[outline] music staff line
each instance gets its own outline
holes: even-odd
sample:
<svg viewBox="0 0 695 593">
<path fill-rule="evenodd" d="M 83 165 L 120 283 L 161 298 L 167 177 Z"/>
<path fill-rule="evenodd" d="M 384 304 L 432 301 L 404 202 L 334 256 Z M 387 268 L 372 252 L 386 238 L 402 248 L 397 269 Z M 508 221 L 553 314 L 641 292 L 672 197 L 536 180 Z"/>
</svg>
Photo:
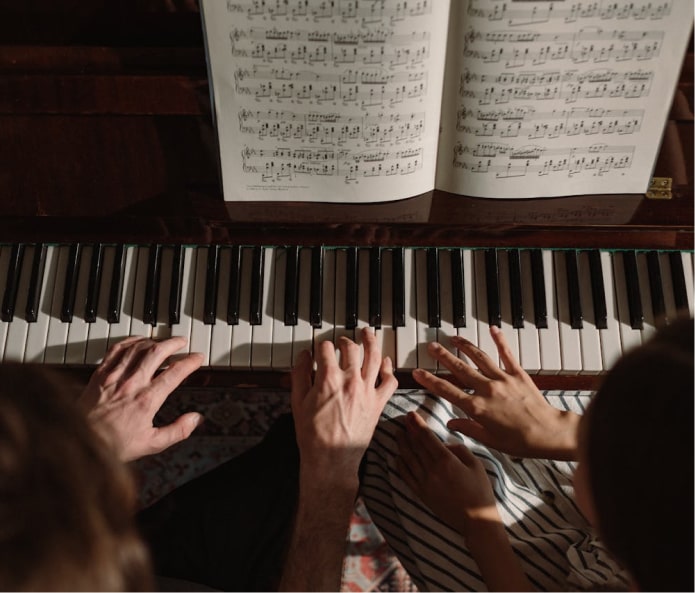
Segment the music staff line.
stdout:
<svg viewBox="0 0 695 593">
<path fill-rule="evenodd" d="M 239 114 L 239 128 L 242 133 L 256 135 L 259 139 L 300 140 L 319 143 L 323 145 L 341 145 L 347 142 L 362 141 L 368 145 L 373 144 L 383 145 L 417 140 L 421 138 L 425 128 L 425 112 L 416 113 L 367 116 L 345 116 L 337 114 L 300 114 L 284 111 L 269 110 L 265 111 L 242 110 Z"/>
<path fill-rule="evenodd" d="M 276 182 L 292 182 L 303 176 L 316 176 L 343 177 L 346 184 L 357 182 L 362 178 L 383 177 L 412 174 L 422 168 L 422 148 L 417 148 L 398 150 L 372 150 L 358 151 L 304 148 L 295 149 L 287 148 L 261 149 L 246 147 L 242 151 L 242 169 L 245 174 L 256 175 L 263 183 Z"/>
<path fill-rule="evenodd" d="M 468 16 L 486 19 L 490 21 L 507 21 L 508 26 L 520 26 L 545 23 L 556 20 L 566 23 L 574 23 L 583 19 L 620 20 L 660 20 L 668 16 L 671 12 L 672 0 L 642 4 L 632 2 L 621 6 L 612 0 L 596 0 L 585 2 L 573 2 L 568 5 L 564 2 L 549 2 L 537 3 L 530 7 L 520 8 L 518 4 L 511 3 L 516 7 L 510 9 L 507 3 L 491 5 L 490 0 L 469 0 L 467 11 Z"/>
</svg>

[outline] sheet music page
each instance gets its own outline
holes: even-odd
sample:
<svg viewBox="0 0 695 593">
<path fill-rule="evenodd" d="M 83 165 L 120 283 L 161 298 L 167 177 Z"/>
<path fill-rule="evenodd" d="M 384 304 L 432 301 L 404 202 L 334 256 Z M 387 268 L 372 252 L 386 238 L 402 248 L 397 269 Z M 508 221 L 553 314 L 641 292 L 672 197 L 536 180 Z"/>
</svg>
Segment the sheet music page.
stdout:
<svg viewBox="0 0 695 593">
<path fill-rule="evenodd" d="M 436 187 L 454 193 L 483 197 L 516 198 L 609 193 L 643 193 L 647 190 L 693 22 L 693 3 L 689 0 L 615 0 L 569 1 L 460 0 L 452 5 L 452 21 L 442 114 L 442 129 Z"/>
<path fill-rule="evenodd" d="M 348 202 L 376 202 L 410 197 L 434 189 L 449 0 L 203 0 L 202 5 L 219 139 L 225 201 L 258 200 Z"/>
</svg>

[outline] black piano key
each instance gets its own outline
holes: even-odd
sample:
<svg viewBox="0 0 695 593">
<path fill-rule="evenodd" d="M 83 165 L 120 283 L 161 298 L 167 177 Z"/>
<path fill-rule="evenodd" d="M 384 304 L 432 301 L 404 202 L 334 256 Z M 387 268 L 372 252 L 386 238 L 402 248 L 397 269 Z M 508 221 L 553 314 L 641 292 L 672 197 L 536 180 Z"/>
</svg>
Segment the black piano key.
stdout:
<svg viewBox="0 0 695 593">
<path fill-rule="evenodd" d="M 466 320 L 465 289 L 464 283 L 465 281 L 465 273 L 463 259 L 463 251 L 461 248 L 451 249 L 451 261 L 453 312 L 453 324 L 455 328 L 466 327 Z"/>
<path fill-rule="evenodd" d="M 168 318 L 169 325 L 174 325 L 180 323 L 181 301 L 183 286 L 183 269 L 184 265 L 183 246 L 179 244 L 174 247 L 172 266 L 171 282 L 169 295 Z"/>
<path fill-rule="evenodd" d="M 207 257 L 203 317 L 204 324 L 211 325 L 215 325 L 217 307 L 219 254 L 219 245 L 211 245 L 208 249 Z"/>
<path fill-rule="evenodd" d="M 95 322 L 97 318 L 99 294 L 103 269 L 104 246 L 100 243 L 93 246 L 89 270 L 87 297 L 85 309 L 85 321 L 89 323 Z"/>
<path fill-rule="evenodd" d="M 36 245 L 33 258 L 25 314 L 26 322 L 36 322 L 38 317 L 46 253 L 46 246 L 41 243 Z"/>
<path fill-rule="evenodd" d="M 643 329 L 643 324 L 644 318 L 641 297 L 639 287 L 639 281 L 637 264 L 635 251 L 625 251 L 623 255 L 624 269 L 629 310 L 630 322 L 632 329 Z"/>
<path fill-rule="evenodd" d="M 146 282 L 144 302 L 143 322 L 153 326 L 157 324 L 158 302 L 162 247 L 160 244 L 150 246 L 148 257 L 148 268 Z"/>
<path fill-rule="evenodd" d="M 659 324 L 664 322 L 666 315 L 665 299 L 663 290 L 661 269 L 658 252 L 651 251 L 646 254 L 647 258 L 647 263 L 649 275 L 649 282 L 653 313 L 655 321 Z"/>
<path fill-rule="evenodd" d="M 381 328 L 382 315 L 381 306 L 381 293 L 382 271 L 381 248 L 377 246 L 370 249 L 369 266 L 369 326 L 376 328 Z"/>
<path fill-rule="evenodd" d="M 76 295 L 76 291 L 82 250 L 81 244 L 77 243 L 70 246 L 66 266 L 65 280 L 61 310 L 61 322 L 72 322 Z"/>
<path fill-rule="evenodd" d="M 674 298 L 676 309 L 681 314 L 688 314 L 689 309 L 688 304 L 687 291 L 682 257 L 679 252 L 673 251 L 669 253 L 669 260 L 671 271 L 671 280 L 673 288 Z"/>
<path fill-rule="evenodd" d="M 25 248 L 24 244 L 14 244 L 11 251 L 11 255 L 8 268 L 2 305 L 2 312 L 1 316 L 3 321 L 9 322 L 13 320 L 18 290 L 22 267 Z"/>
<path fill-rule="evenodd" d="M 310 323 L 312 327 L 319 328 L 322 326 L 323 287 L 323 264 L 324 250 L 322 246 L 312 248 L 311 271 L 310 313 Z"/>
<path fill-rule="evenodd" d="M 356 329 L 358 322 L 358 249 L 354 247 L 347 248 L 347 259 L 346 264 L 347 272 L 345 301 L 346 305 L 346 316 L 345 325 L 346 329 Z"/>
<path fill-rule="evenodd" d="M 439 271 L 439 252 L 437 248 L 426 248 L 427 273 L 428 325 L 433 328 L 437 328 L 441 327 L 441 303 Z"/>
<path fill-rule="evenodd" d="M 228 304 L 227 305 L 227 323 L 231 325 L 239 325 L 240 309 L 241 248 L 236 245 L 231 248 L 230 268 L 229 275 Z"/>
<path fill-rule="evenodd" d="M 286 248 L 285 290 L 284 299 L 284 325 L 291 326 L 297 325 L 298 321 L 299 291 L 299 246 L 291 246 Z"/>
<path fill-rule="evenodd" d="M 576 250 L 567 250 L 565 255 L 568 295 L 568 301 L 570 317 L 570 324 L 573 329 L 583 329 L 583 315 L 581 303 L 577 254 Z"/>
<path fill-rule="evenodd" d="M 118 323 L 120 320 L 121 305 L 124 277 L 125 259 L 124 255 L 125 249 L 123 245 L 117 245 L 114 257 L 114 261 L 110 286 L 107 319 L 108 323 Z"/>
<path fill-rule="evenodd" d="M 405 299 L 405 293 L 406 289 L 405 282 L 404 258 L 405 260 L 404 248 L 401 247 L 392 249 L 393 258 L 392 269 L 392 299 L 393 327 L 405 327 L 406 322 Z"/>
<path fill-rule="evenodd" d="M 536 328 L 547 329 L 548 325 L 547 307 L 545 285 L 545 276 L 542 252 L 540 249 L 532 249 L 530 252 L 534 310 L 534 319 Z"/>
<path fill-rule="evenodd" d="M 260 246 L 254 246 L 253 251 L 251 277 L 250 320 L 250 325 L 260 325 L 262 321 L 263 291 L 264 249 Z"/>
<path fill-rule="evenodd" d="M 499 292 L 498 265 L 497 254 L 496 249 L 485 249 L 485 256 L 486 278 L 486 287 L 488 310 L 488 321 L 489 325 L 495 325 L 501 328 L 501 306 Z"/>
<path fill-rule="evenodd" d="M 523 302 L 521 281 L 520 257 L 520 253 L 518 249 L 511 249 L 507 251 L 508 257 L 510 292 L 510 301 L 513 327 L 517 329 L 524 329 L 524 321 Z"/>
<path fill-rule="evenodd" d="M 607 312 L 606 297 L 600 253 L 598 250 L 589 250 L 587 253 L 589 264 L 590 274 L 595 327 L 598 329 L 607 329 Z"/>
</svg>

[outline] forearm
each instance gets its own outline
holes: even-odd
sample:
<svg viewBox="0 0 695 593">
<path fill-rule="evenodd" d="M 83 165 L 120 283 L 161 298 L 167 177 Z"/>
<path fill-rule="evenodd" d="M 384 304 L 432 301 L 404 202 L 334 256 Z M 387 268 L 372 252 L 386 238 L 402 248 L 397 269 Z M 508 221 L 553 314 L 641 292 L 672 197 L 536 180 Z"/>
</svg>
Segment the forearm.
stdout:
<svg viewBox="0 0 695 593">
<path fill-rule="evenodd" d="M 573 412 L 567 411 L 558 411 L 557 421 L 551 425 L 546 425 L 544 437 L 546 449 L 535 456 L 537 457 L 565 461 L 577 461 L 577 442 L 578 428 L 581 416 Z"/>
<path fill-rule="evenodd" d="M 358 488 L 358 481 L 356 477 L 338 484 L 315 486 L 321 482 L 312 480 L 306 485 L 301 485 L 294 525 L 279 587 L 280 591 L 340 591 L 343 563 L 346 550 L 348 530 Z"/>
</svg>

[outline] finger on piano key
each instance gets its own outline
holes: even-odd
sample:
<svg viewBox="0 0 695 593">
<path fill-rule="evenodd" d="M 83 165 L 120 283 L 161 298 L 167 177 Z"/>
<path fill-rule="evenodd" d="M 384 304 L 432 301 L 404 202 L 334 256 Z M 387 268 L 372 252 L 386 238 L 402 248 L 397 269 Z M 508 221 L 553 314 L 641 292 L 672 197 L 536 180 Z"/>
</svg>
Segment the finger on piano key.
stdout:
<svg viewBox="0 0 695 593">
<path fill-rule="evenodd" d="M 334 342 L 335 320 L 335 290 L 336 268 L 335 250 L 331 249 L 325 249 L 323 255 L 323 263 L 322 308 L 322 318 L 321 327 L 314 327 L 313 347 L 315 353 L 321 341 L 329 341 Z"/>
<path fill-rule="evenodd" d="M 647 254 L 639 251 L 636 255 L 639 291 L 641 296 L 643 315 L 642 338 L 643 343 L 647 341 L 656 331 L 656 324 L 651 297 L 648 262 L 647 261 Z"/>
<path fill-rule="evenodd" d="M 535 324 L 535 317 L 533 307 L 534 302 L 533 289 L 531 252 L 525 249 L 519 251 L 519 269 L 521 289 L 521 300 L 524 324 L 518 331 L 519 341 L 520 365 L 530 374 L 540 373 L 541 367 L 539 330 Z"/>
<path fill-rule="evenodd" d="M 293 331 L 297 321 L 298 278 L 299 249 L 295 246 L 286 248 L 276 248 L 274 255 L 275 260 L 274 269 L 275 274 L 273 328 L 272 363 L 273 369 L 285 370 L 292 368 L 292 357 Z M 290 292 L 292 296 L 289 305 L 293 310 L 289 318 L 292 323 L 288 325 L 288 307 L 287 296 Z M 287 286 L 288 279 L 293 286 Z"/>
<path fill-rule="evenodd" d="M 666 308 L 661 265 L 658 251 L 650 251 L 646 253 L 647 266 L 648 270 L 647 274 L 649 283 L 653 318 L 655 323 L 658 327 L 666 325 L 667 321 L 666 316 Z"/>
<path fill-rule="evenodd" d="M 1 317 L 3 321 L 12 322 L 14 316 L 20 280 L 20 276 L 23 268 L 23 264 L 25 248 L 25 244 L 13 244 L 10 249 L 10 255 L 7 270 L 5 276 L 5 287 L 3 295 Z"/>
<path fill-rule="evenodd" d="M 587 252 L 590 276 L 594 326 L 599 330 L 606 329 L 608 324 L 607 317 L 606 292 L 602 267 L 601 256 L 599 250 L 593 249 Z"/>
<path fill-rule="evenodd" d="M 135 283 L 133 297 L 133 307 L 131 315 L 130 335 L 150 338 L 152 329 L 151 323 L 145 321 L 144 317 L 146 296 L 145 295 L 147 289 L 150 258 L 152 247 L 145 246 L 137 247 L 137 257 L 135 265 Z"/>
<path fill-rule="evenodd" d="M 202 366 L 208 366 L 210 363 L 210 346 L 212 331 L 212 325 L 204 323 L 206 281 L 207 281 L 208 247 L 198 247 L 195 251 L 195 273 L 193 307 L 193 314 L 191 322 L 190 345 L 189 352 L 197 352 L 203 354 L 203 361 Z M 244 366 L 248 368 L 248 364 Z"/>
<path fill-rule="evenodd" d="M 604 302 L 606 309 L 606 327 L 599 330 L 601 342 L 602 364 L 605 371 L 609 370 L 621 356 L 622 352 L 622 348 L 617 300 L 615 289 L 615 281 L 613 277 L 613 266 L 610 252 L 601 250 L 600 255 L 601 272 L 603 277 L 603 285 L 605 292 L 605 298 Z"/>
<path fill-rule="evenodd" d="M 550 250 L 541 250 L 539 256 L 532 254 L 532 261 L 535 257 L 537 270 L 542 274 L 543 284 L 543 298 L 538 294 L 534 300 L 534 307 L 541 301 L 540 306 L 546 308 L 546 316 L 541 316 L 534 310 L 534 315 L 539 333 L 541 362 L 541 374 L 557 374 L 561 372 L 562 368 L 560 333 L 558 318 L 558 308 L 555 287 L 557 281 L 554 268 L 553 255 Z"/>
<path fill-rule="evenodd" d="M 211 325 L 215 324 L 217 313 L 218 280 L 219 276 L 219 257 L 220 247 L 217 245 L 210 245 L 208 251 L 206 265 L 205 298 L 204 302 L 203 319 L 204 323 Z"/>
<path fill-rule="evenodd" d="M 336 343 L 342 335 L 354 341 L 355 337 L 354 329 L 347 329 L 347 304 L 346 300 L 347 290 L 347 250 L 340 248 L 335 250 L 335 263 L 336 267 L 335 288 L 334 296 L 335 300 L 334 306 L 335 310 L 335 331 L 334 338 Z"/>
<path fill-rule="evenodd" d="M 357 328 L 369 327 L 370 323 L 370 306 L 369 302 L 370 296 L 370 266 L 369 268 L 370 249 L 358 249 L 358 282 L 357 305 Z M 361 344 L 361 332 L 356 328 L 356 340 Z M 381 288 L 378 293 L 381 294 Z M 378 281 L 381 282 L 381 277 Z"/>
<path fill-rule="evenodd" d="M 109 298 L 109 285 L 113 275 L 113 267 L 115 262 L 116 250 L 115 246 L 102 246 L 101 250 L 94 250 L 90 272 L 90 284 L 88 288 L 88 299 L 87 312 L 91 319 L 93 314 L 93 321 L 89 323 L 88 339 L 85 356 L 85 363 L 95 365 L 102 361 L 107 349 L 110 328 L 108 320 Z M 97 286 L 92 285 L 97 279 L 92 276 L 95 258 L 100 259 L 101 272 L 96 274 L 99 278 L 99 282 Z"/>
<path fill-rule="evenodd" d="M 595 314 L 593 308 L 593 302 L 591 276 L 591 268 L 588 251 L 580 251 L 576 257 L 580 303 L 582 310 L 583 326 L 579 329 L 582 358 L 582 374 L 598 374 L 603 370 L 600 334 L 595 324 Z"/>
<path fill-rule="evenodd" d="M 659 266 L 661 271 L 662 287 L 664 298 L 664 308 L 665 322 L 668 324 L 673 323 L 677 317 L 677 309 L 673 289 L 673 285 L 671 277 L 671 266 L 668 252 L 658 252 Z"/>
<path fill-rule="evenodd" d="M 157 293 L 155 297 L 157 315 L 156 321 L 152 326 L 152 338 L 159 340 L 163 340 L 171 337 L 171 326 L 169 317 L 169 309 L 174 261 L 174 246 L 162 246 L 161 250 L 160 259 L 159 281 L 157 287 Z"/>
<path fill-rule="evenodd" d="M 391 288 L 392 302 L 393 328 L 406 326 L 406 318 L 409 314 L 406 305 L 406 293 L 408 289 L 406 284 L 405 273 L 405 249 L 401 247 L 391 249 L 392 257 L 392 284 Z"/>
<path fill-rule="evenodd" d="M 383 357 L 390 357 L 395 367 L 396 363 L 396 329 L 394 328 L 393 309 L 393 251 L 386 249 L 381 251 L 380 267 L 381 275 L 380 281 L 381 285 L 380 291 L 381 297 L 380 318 L 381 326 L 375 329 L 376 340 Z M 370 287 L 374 279 L 370 271 Z"/>
<path fill-rule="evenodd" d="M 311 285 L 310 304 L 310 321 L 313 328 L 320 328 L 322 324 L 322 309 L 324 301 L 323 294 L 324 281 L 323 278 L 324 256 L 324 250 L 323 246 L 312 247 Z"/>
<path fill-rule="evenodd" d="M 506 251 L 509 270 L 511 318 L 512 327 L 518 330 L 524 328 L 524 320 L 523 293 L 521 275 L 520 253 L 519 249 L 510 249 Z"/>
<path fill-rule="evenodd" d="M 108 349 L 116 343 L 131 335 L 131 324 L 135 303 L 135 288 L 137 276 L 137 269 L 139 250 L 136 246 L 119 246 L 116 251 L 112 281 L 116 278 L 119 256 L 122 251 L 120 280 L 116 280 L 120 283 L 120 290 L 115 290 L 113 283 L 109 294 L 109 318 L 110 324 L 108 342 Z"/>
<path fill-rule="evenodd" d="M 87 300 L 84 318 L 89 323 L 96 321 L 98 304 L 101 286 L 101 279 L 103 271 L 103 267 L 104 245 L 100 243 L 93 245 L 90 262 L 89 275 L 87 293 Z"/>
<path fill-rule="evenodd" d="M 196 288 L 196 278 L 197 252 L 195 247 L 184 247 L 181 251 L 181 274 L 180 278 L 181 288 L 179 308 L 179 317 L 178 322 L 172 324 L 171 331 L 172 337 L 177 336 L 186 338 L 187 342 L 185 347 L 179 352 L 183 353 L 187 353 L 191 352 L 191 336 L 194 311 L 194 307 Z"/>
<path fill-rule="evenodd" d="M 71 253 L 71 246 L 67 245 L 60 245 L 58 248 L 58 259 L 53 299 L 51 305 L 51 311 L 44 358 L 44 363 L 63 363 L 65 355 L 65 346 L 67 339 L 69 324 L 61 320 L 62 307 L 64 296 L 68 264 Z"/>
<path fill-rule="evenodd" d="M 77 280 L 75 292 L 74 311 L 69 327 L 65 355 L 65 364 L 84 364 L 86 351 L 86 347 L 89 331 L 89 324 L 85 318 L 91 259 L 94 247 L 86 244 L 82 249 L 82 255 L 77 273 Z"/>
<path fill-rule="evenodd" d="M 434 264 L 430 261 L 429 249 L 415 249 L 414 254 L 415 267 L 413 277 L 416 287 L 415 296 L 416 322 L 416 339 L 417 367 L 433 372 L 437 371 L 437 362 L 429 353 L 427 347 L 430 342 L 438 341 L 437 327 L 431 327 L 430 322 L 439 320 L 433 318 L 429 306 L 438 295 L 433 295 L 428 282 L 437 279 L 438 274 L 433 274 L 430 266 Z M 435 317 L 441 317 L 438 310 Z"/>
<path fill-rule="evenodd" d="M 33 323 L 37 321 L 39 313 L 43 276 L 45 268 L 45 262 L 47 249 L 46 245 L 40 243 L 36 245 L 33 257 L 30 280 L 25 311 L 25 317 L 28 322 Z"/>
<path fill-rule="evenodd" d="M 152 326 L 157 325 L 158 305 L 158 300 L 160 280 L 162 246 L 155 244 L 150 247 L 148 254 L 147 272 L 143 308 L 143 322 Z"/>
<path fill-rule="evenodd" d="M 463 282 L 463 300 L 465 325 L 457 327 L 457 335 L 466 339 L 478 347 L 479 341 L 479 324 L 476 318 L 477 305 L 476 296 L 476 283 L 483 281 L 477 277 L 476 272 L 474 252 L 468 249 L 464 250 L 456 249 L 452 251 L 452 262 L 458 269 L 458 263 L 456 263 L 457 255 L 460 252 L 462 265 L 461 274 L 461 278 Z M 461 359 L 469 363 L 471 362 L 465 354 L 459 351 L 458 355 Z M 456 281 L 456 278 L 452 277 L 452 281 Z"/>
<path fill-rule="evenodd" d="M 382 249 L 377 246 L 369 249 L 369 325 L 377 329 L 382 328 L 382 290 L 383 282 L 382 259 Z M 388 257 L 392 262 L 392 256 Z"/>
<path fill-rule="evenodd" d="M 218 247 L 215 256 L 216 279 L 214 283 L 216 287 L 216 294 L 212 296 L 206 293 L 209 289 L 211 256 L 209 250 L 206 262 L 206 286 L 205 309 L 214 301 L 215 305 L 215 318 L 206 324 L 211 327 L 210 350 L 210 366 L 228 368 L 231 363 L 231 351 L 234 325 L 227 323 L 229 281 L 228 283 L 225 273 L 231 268 L 231 248 Z"/>
<path fill-rule="evenodd" d="M 417 354 L 417 342 L 418 338 L 417 323 L 415 268 L 415 249 L 404 249 L 403 256 L 404 299 L 405 325 L 396 327 L 396 369 L 404 370 L 416 368 L 418 363 Z M 396 267 L 394 264 L 394 272 Z"/>
<path fill-rule="evenodd" d="M 518 361 L 520 360 L 519 345 L 519 330 L 513 327 L 512 318 L 510 277 L 509 256 L 509 251 L 505 249 L 501 249 L 497 251 L 498 265 L 498 278 L 499 294 L 500 316 L 500 328 L 506 339 L 513 356 Z"/>
<path fill-rule="evenodd" d="M 241 257 L 242 251 L 240 246 L 236 245 L 231 247 L 231 257 L 229 273 L 228 303 L 227 320 L 228 324 L 236 325 L 239 323 L 240 309 L 241 282 Z"/>
<path fill-rule="evenodd" d="M 38 280 L 39 284 L 39 298 L 36 308 L 36 320 L 29 325 L 24 361 L 31 363 L 43 363 L 45 353 L 52 305 L 56 284 L 56 279 L 58 268 L 58 246 L 44 246 L 45 259 L 43 265 L 43 270 Z"/>
<path fill-rule="evenodd" d="M 261 283 L 260 304 L 259 308 L 260 312 L 259 323 L 253 324 L 252 339 L 252 359 L 251 364 L 253 369 L 269 369 L 272 365 L 273 319 L 274 297 L 273 285 L 275 260 L 274 255 L 274 248 L 264 247 L 261 253 Z M 252 315 L 254 315 L 254 309 L 252 305 Z"/>
<path fill-rule="evenodd" d="M 251 294 L 251 279 L 253 264 L 253 248 L 243 246 L 241 250 L 240 273 L 240 283 L 239 316 L 238 323 L 234 328 L 232 340 L 231 367 L 239 369 L 249 369 L 251 365 L 252 329 L 250 316 Z"/>
<path fill-rule="evenodd" d="M 454 322 L 454 316 L 453 307 L 454 303 L 452 283 L 452 278 L 455 274 L 452 270 L 452 252 L 448 249 L 441 249 L 439 255 L 439 270 L 441 301 L 441 315 L 440 326 L 437 331 L 437 341 L 456 357 L 456 350 L 451 341 L 451 337 L 456 336 L 457 332 Z M 463 298 L 463 287 L 460 285 L 458 294 Z M 443 372 L 446 370 L 437 363 L 437 370 Z M 461 263 L 460 256 L 457 262 Z M 462 314 L 465 318 L 465 309 Z M 465 305 L 462 301 L 460 305 Z"/>
<path fill-rule="evenodd" d="M 480 249 L 473 252 L 474 257 L 476 306 L 475 317 L 478 329 L 478 347 L 484 351 L 491 358 L 494 363 L 499 365 L 499 355 L 495 344 L 491 337 L 489 328 L 491 324 L 490 319 L 488 292 L 488 285 L 498 292 L 496 276 L 497 272 L 497 261 L 496 254 L 494 254 L 494 267 L 492 263 L 493 256 L 488 254 L 489 250 Z M 496 277 L 488 281 L 487 277 L 492 271 Z M 497 296 L 497 304 L 500 298 Z M 497 317 L 493 312 L 493 317 Z"/>
<path fill-rule="evenodd" d="M 581 344 L 579 332 L 572 328 L 568 289 L 568 281 L 566 265 L 566 257 L 562 251 L 553 252 L 554 258 L 558 320 L 560 335 L 560 345 L 563 374 L 577 374 L 582 370 L 581 353 Z"/>
<path fill-rule="evenodd" d="M 298 355 L 305 350 L 311 351 L 313 338 L 313 328 L 310 321 L 311 313 L 310 307 L 311 298 L 312 264 L 313 252 L 312 248 L 304 247 L 299 251 L 299 274 L 298 307 L 297 323 L 294 327 L 292 350 L 292 365 L 296 360 Z"/>
<path fill-rule="evenodd" d="M 11 309 L 14 313 L 9 327 L 3 359 L 4 362 L 23 362 L 29 325 L 26 316 L 26 303 L 28 295 L 34 254 L 36 247 L 32 245 L 22 246 L 21 255 L 18 259 L 14 257 L 11 266 L 16 263 L 12 281 L 14 285 L 12 289 Z"/>
<path fill-rule="evenodd" d="M 181 302 L 183 289 L 184 247 L 180 244 L 173 247 L 173 256 L 171 278 L 167 311 L 168 311 L 168 322 L 170 326 L 174 326 L 180 322 L 181 314 Z"/>
<path fill-rule="evenodd" d="M 625 273 L 624 252 L 613 252 L 613 264 L 614 286 L 615 290 L 621 341 L 623 355 L 642 343 L 641 331 L 632 327 L 630 309 L 628 297 L 628 290 Z"/>
<path fill-rule="evenodd" d="M 345 311 L 345 327 L 349 330 L 355 330 L 358 322 L 358 302 L 359 296 L 358 292 L 359 282 L 359 252 L 357 247 L 351 247 L 346 250 L 346 264 Z"/>
</svg>

